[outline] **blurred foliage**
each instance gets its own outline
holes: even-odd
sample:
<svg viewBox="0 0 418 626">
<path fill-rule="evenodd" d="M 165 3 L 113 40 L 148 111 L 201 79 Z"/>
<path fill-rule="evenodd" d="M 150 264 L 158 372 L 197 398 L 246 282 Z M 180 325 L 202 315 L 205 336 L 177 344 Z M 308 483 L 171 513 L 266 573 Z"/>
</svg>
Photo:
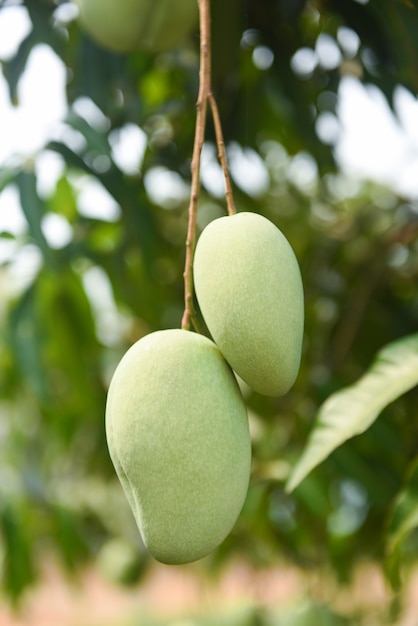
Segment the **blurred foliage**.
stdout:
<svg viewBox="0 0 418 626">
<path fill-rule="evenodd" d="M 180 49 L 156 56 L 138 52 L 125 56 L 108 53 L 91 41 L 67 15 L 68 1 L 28 0 L 24 3 L 33 27 L 13 57 L 1 63 L 13 103 L 18 104 L 18 85 L 32 51 L 39 42 L 49 45 L 66 65 L 68 113 L 55 137 L 36 154 L 7 161 L 0 168 L 0 191 L 16 190 L 26 222 L 23 233 L 0 232 L 0 246 L 12 250 L 0 267 L 0 578 L 5 595 L 16 601 L 38 575 L 44 555 L 56 554 L 71 573 L 93 558 L 119 581 L 130 585 L 146 572 L 149 563 L 108 456 L 103 424 L 107 383 L 118 360 L 131 343 L 149 331 L 180 325 L 183 308 L 183 273 L 188 191 L 198 77 L 198 34 L 194 34 Z M 301 371 L 294 389 L 283 399 L 264 398 L 243 387 L 249 411 L 254 451 L 253 478 L 244 510 L 231 535 L 204 564 L 214 574 L 231 558 L 240 554 L 260 568 L 288 559 L 309 571 L 330 567 L 341 582 L 347 582 L 356 562 L 369 558 L 386 565 L 392 580 L 398 582 L 416 557 L 418 421 L 416 387 L 388 406 L 367 432 L 343 444 L 290 494 L 284 491 L 289 472 L 305 445 L 320 405 L 334 392 L 360 379 L 382 346 L 417 331 L 418 281 L 417 203 L 375 184 L 351 181 L 336 167 L 332 146 L 317 139 L 316 122 L 322 112 L 336 113 L 340 78 L 348 75 L 378 86 L 390 101 L 397 83 L 417 92 L 418 4 L 410 0 L 370 0 L 367 4 L 349 0 L 213 0 L 213 75 L 226 138 L 234 153 L 256 167 L 263 184 L 252 188 L 232 168 L 238 209 L 260 212 L 278 225 L 289 239 L 300 262 L 306 294 L 306 333 Z M 318 63 L 308 73 L 294 71 L 292 61 L 299 49 L 315 50 L 320 37 L 331 37 L 336 47 L 341 27 L 359 36 L 359 47 L 351 56 L 341 48 L 341 59 L 331 70 Z M 204 174 L 198 221 L 199 229 L 224 212 L 225 203 Z M 117 154 L 118 145 L 128 129 L 144 133 L 146 144 L 134 167 L 122 166 Z M 39 159 L 47 157 L 61 171 L 52 190 L 42 193 L 39 183 Z M 52 215 L 70 234 L 65 243 L 57 244 L 46 227 Z M 327 616 L 276 622 L 280 624 L 345 624 Z M 208 123 L 208 156 L 215 136 Z M 268 61 L 256 64 L 257 50 Z M 102 193 L 83 197 L 86 188 Z M 265 624 L 255 616 L 248 624 Z M 215 168 L 210 158 L 204 169 Z"/>
<path fill-rule="evenodd" d="M 164 620 L 146 619 L 142 614 L 139 619 L 135 619 L 114 626 L 164 626 L 168 623 L 172 626 L 210 626 L 215 622 L 221 626 L 356 626 L 358 622 L 349 620 L 333 612 L 327 607 L 322 604 L 304 601 L 297 606 L 290 606 L 278 611 L 256 607 L 249 604 L 239 603 L 214 614 L 210 612 L 199 615 L 192 615 L 176 619 L 172 619 L 168 622 Z"/>
</svg>

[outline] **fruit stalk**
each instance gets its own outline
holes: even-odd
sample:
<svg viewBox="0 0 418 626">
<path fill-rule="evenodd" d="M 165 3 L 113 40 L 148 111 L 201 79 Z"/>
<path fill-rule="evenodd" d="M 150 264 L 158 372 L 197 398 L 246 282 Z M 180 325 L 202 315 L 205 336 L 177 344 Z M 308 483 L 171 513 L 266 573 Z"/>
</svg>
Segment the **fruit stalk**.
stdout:
<svg viewBox="0 0 418 626">
<path fill-rule="evenodd" d="M 218 152 L 218 157 L 223 171 L 225 182 L 225 188 L 228 214 L 232 215 L 236 213 L 235 203 L 234 205 L 232 186 L 226 154 L 222 128 L 219 112 L 216 100 L 211 90 L 207 97 L 208 98 L 212 114 L 216 137 Z"/>
<path fill-rule="evenodd" d="M 196 315 L 193 298 L 193 261 L 196 238 L 196 223 L 200 185 L 200 174 L 201 154 L 204 142 L 208 103 L 211 109 L 215 131 L 219 160 L 224 174 L 226 195 L 227 209 L 229 215 L 236 213 L 233 197 L 232 187 L 227 160 L 220 117 L 217 104 L 211 88 L 211 67 L 210 0 L 198 0 L 199 10 L 200 50 L 199 91 L 196 106 L 196 114 L 195 133 L 191 166 L 191 172 L 192 178 L 190 199 L 188 211 L 188 227 L 186 239 L 186 254 L 184 274 L 184 284 L 185 308 L 181 324 L 182 329 L 189 330 L 191 323 L 199 332 L 199 323 Z"/>
<path fill-rule="evenodd" d="M 200 170 L 201 154 L 204 142 L 208 94 L 210 92 L 211 74 L 210 15 L 210 0 L 198 0 L 199 7 L 200 51 L 199 90 L 196 106 L 196 118 L 194 142 L 191 167 L 192 179 L 190 201 L 188 211 L 188 228 L 186 240 L 186 255 L 184 275 L 185 301 L 185 308 L 181 325 L 182 329 L 189 329 L 192 321 L 195 328 L 197 324 L 193 300 L 193 277 L 192 272 L 196 233 L 196 222 L 200 184 Z"/>
</svg>

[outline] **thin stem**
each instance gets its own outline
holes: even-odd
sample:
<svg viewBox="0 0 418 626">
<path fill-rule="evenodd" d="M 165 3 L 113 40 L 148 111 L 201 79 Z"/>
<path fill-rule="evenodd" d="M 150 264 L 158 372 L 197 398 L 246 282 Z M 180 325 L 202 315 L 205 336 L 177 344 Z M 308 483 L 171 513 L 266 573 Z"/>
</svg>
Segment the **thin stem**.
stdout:
<svg viewBox="0 0 418 626">
<path fill-rule="evenodd" d="M 181 325 L 182 329 L 189 329 L 192 320 L 195 327 L 197 324 L 193 301 L 193 260 L 196 236 L 196 222 L 200 184 L 200 170 L 201 154 L 204 142 L 207 113 L 207 101 L 210 90 L 211 72 L 210 17 L 210 0 L 198 0 L 199 4 L 200 26 L 200 57 L 199 90 L 196 107 L 197 111 L 193 151 L 191 167 L 192 177 L 190 202 L 188 212 L 189 217 L 186 244 L 186 257 L 184 275 L 185 299 L 185 308 Z"/>
<path fill-rule="evenodd" d="M 225 188 L 228 214 L 232 215 L 236 213 L 235 203 L 233 197 L 232 185 L 229 170 L 227 159 L 219 110 L 213 93 L 210 91 L 208 95 L 208 99 L 210 104 L 214 124 L 218 153 L 218 157 L 223 171 L 225 182 Z"/>
<path fill-rule="evenodd" d="M 191 168 L 192 179 L 190 201 L 188 211 L 189 216 L 186 243 L 186 254 L 184 274 L 184 292 L 185 308 L 181 324 L 182 329 L 189 330 L 192 323 L 196 330 L 200 332 L 198 319 L 195 310 L 193 296 L 193 262 L 196 239 L 196 228 L 198 204 L 200 185 L 200 175 L 201 157 L 205 136 L 208 102 L 212 112 L 219 158 L 224 174 L 228 215 L 236 213 L 225 148 L 220 117 L 216 101 L 211 89 L 211 48 L 210 25 L 210 0 L 198 0 L 199 8 L 200 49 L 199 91 L 196 106 L 196 123 Z"/>
</svg>

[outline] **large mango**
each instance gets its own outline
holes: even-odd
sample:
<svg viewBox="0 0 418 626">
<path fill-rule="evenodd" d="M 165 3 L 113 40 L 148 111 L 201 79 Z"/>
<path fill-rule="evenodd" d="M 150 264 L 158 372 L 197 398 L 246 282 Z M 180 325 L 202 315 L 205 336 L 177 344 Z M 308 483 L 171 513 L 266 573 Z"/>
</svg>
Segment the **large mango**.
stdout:
<svg viewBox="0 0 418 626">
<path fill-rule="evenodd" d="M 178 564 L 196 560 L 210 553 L 225 539 L 234 525 L 245 500 L 250 474 L 251 449 L 246 408 L 235 377 L 216 346 L 208 338 L 186 330 L 171 329 L 152 333 L 141 339 L 128 350 L 117 367 L 110 384 L 106 409 L 106 434 L 111 457 L 133 512 L 145 545 L 155 558 L 163 563 Z"/>
</svg>

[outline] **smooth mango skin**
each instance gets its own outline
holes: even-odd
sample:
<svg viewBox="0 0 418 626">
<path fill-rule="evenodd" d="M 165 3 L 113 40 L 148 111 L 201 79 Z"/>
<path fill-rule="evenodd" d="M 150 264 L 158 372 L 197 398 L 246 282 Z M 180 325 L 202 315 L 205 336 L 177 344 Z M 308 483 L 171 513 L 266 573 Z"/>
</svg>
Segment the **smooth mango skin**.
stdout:
<svg viewBox="0 0 418 626">
<path fill-rule="evenodd" d="M 229 534 L 242 508 L 248 488 L 251 458 L 251 448 L 246 407 L 234 375 L 214 343 L 208 338 L 186 330 L 172 329 L 151 333 L 134 344 L 123 357 L 116 369 L 109 388 L 106 409 L 106 433 L 110 455 L 133 512 L 143 540 L 150 553 L 159 561 L 169 564 L 178 564 L 198 560 L 213 551 Z"/>
<path fill-rule="evenodd" d="M 79 18 L 82 25 L 92 38 L 104 47 L 114 51 L 124 53 L 140 49 L 152 52 L 159 52 L 168 50 L 178 45 L 198 24 L 198 6 L 196 0 L 76 0 L 79 10 Z"/>
<path fill-rule="evenodd" d="M 196 295 L 202 314 L 213 339 L 234 371 L 255 391 L 270 396 L 279 396 L 287 393 L 295 381 L 300 365 L 304 319 L 304 299 L 301 275 L 297 260 L 291 247 L 284 235 L 270 220 L 258 214 L 243 212 L 213 220 L 202 232 L 197 243 L 194 260 L 194 282 Z"/>
</svg>

